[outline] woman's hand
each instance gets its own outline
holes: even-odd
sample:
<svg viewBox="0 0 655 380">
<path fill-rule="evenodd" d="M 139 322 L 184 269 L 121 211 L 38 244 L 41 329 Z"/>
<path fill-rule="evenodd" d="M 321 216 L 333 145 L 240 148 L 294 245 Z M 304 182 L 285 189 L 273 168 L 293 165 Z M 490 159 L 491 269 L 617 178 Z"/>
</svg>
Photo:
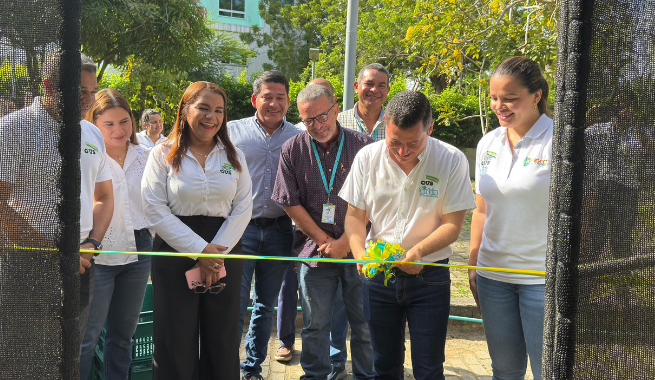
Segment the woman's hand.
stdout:
<svg viewBox="0 0 655 380">
<path fill-rule="evenodd" d="M 208 257 L 199 257 L 198 262 L 201 269 L 201 278 L 205 285 L 209 287 L 220 279 L 220 270 L 224 264 L 224 259 Z M 201 253 L 210 254 L 220 254 L 227 250 L 227 247 L 209 243 Z"/>
<path fill-rule="evenodd" d="M 469 269 L 468 271 L 469 281 L 469 285 L 479 311 L 481 313 L 480 307 L 477 290 L 477 273 L 475 269 Z"/>
<path fill-rule="evenodd" d="M 411 262 L 421 262 L 422 258 L 418 251 L 413 248 L 406 252 L 405 256 L 401 262 L 395 266 L 399 268 L 399 269 L 409 274 L 415 275 L 419 273 L 423 269 L 423 265 L 411 264 L 402 264 L 403 261 L 404 263 Z"/>
</svg>

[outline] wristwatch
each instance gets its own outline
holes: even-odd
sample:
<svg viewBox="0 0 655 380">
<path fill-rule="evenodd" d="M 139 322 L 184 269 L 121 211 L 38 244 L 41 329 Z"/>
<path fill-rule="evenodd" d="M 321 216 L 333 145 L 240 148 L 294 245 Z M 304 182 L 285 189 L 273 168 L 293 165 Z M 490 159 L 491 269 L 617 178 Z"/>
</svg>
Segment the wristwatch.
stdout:
<svg viewBox="0 0 655 380">
<path fill-rule="evenodd" d="M 83 244 L 90 243 L 94 245 L 96 251 L 97 250 L 102 250 L 102 243 L 94 239 L 88 238 L 88 237 L 81 243 Z M 94 253 L 94 256 L 96 256 L 100 253 Z"/>
</svg>

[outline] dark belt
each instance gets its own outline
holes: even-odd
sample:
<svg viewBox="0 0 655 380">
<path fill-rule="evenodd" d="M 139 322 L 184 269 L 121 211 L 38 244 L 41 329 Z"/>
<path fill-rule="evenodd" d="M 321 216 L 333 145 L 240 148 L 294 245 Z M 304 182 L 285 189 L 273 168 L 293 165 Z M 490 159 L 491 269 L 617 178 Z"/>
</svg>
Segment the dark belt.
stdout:
<svg viewBox="0 0 655 380">
<path fill-rule="evenodd" d="M 250 220 L 250 224 L 253 224 L 258 226 L 267 227 L 274 225 L 277 223 L 290 221 L 290 219 L 288 215 L 284 215 L 276 218 L 255 218 Z"/>
</svg>

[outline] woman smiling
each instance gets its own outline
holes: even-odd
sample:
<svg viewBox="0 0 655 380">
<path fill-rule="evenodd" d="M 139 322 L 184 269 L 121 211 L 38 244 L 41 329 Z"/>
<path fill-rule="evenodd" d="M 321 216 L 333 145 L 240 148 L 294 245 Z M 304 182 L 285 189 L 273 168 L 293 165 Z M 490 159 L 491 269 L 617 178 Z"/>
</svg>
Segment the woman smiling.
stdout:
<svg viewBox="0 0 655 380">
<path fill-rule="evenodd" d="M 205 257 L 201 254 L 229 253 L 240 238 L 252 216 L 252 198 L 251 181 L 244 156 L 230 141 L 227 129 L 227 99 L 223 90 L 215 84 L 207 82 L 195 82 L 187 88 L 179 104 L 176 121 L 168 141 L 155 147 L 148 162 L 142 184 L 146 215 L 151 226 L 156 231 L 155 250 L 166 252 L 174 251 L 197 254 L 198 258 L 178 257 L 152 257 L 152 276 L 154 295 L 154 379 L 188 380 L 197 379 L 239 379 L 238 329 L 242 266 L 242 260 L 227 260 Z M 187 282 L 189 270 L 199 271 L 198 278 Z"/>
<path fill-rule="evenodd" d="M 114 209 L 111 223 L 102 242 L 105 250 L 131 252 L 152 250 L 152 240 L 143 211 L 140 185 L 149 151 L 136 142 L 136 127 L 128 102 L 117 90 L 106 89 L 96 93 L 96 101 L 86 115 L 86 120 L 95 124 L 103 135 L 111 171 L 114 197 Z M 80 368 L 81 378 L 86 378 L 90 370 L 95 348 L 103 326 L 107 327 L 104 351 L 104 377 L 110 379 L 127 379 L 132 353 L 131 339 L 136 329 L 150 270 L 150 256 L 101 254 L 96 257 L 94 296 L 91 302 L 88 322 L 83 340 Z"/>
</svg>

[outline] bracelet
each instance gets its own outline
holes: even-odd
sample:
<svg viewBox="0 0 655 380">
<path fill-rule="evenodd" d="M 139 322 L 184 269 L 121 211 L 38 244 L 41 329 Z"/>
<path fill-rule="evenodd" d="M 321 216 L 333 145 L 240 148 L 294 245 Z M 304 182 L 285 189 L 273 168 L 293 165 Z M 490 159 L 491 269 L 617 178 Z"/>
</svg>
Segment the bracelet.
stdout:
<svg viewBox="0 0 655 380">
<path fill-rule="evenodd" d="M 326 237 L 326 238 L 321 245 L 322 245 L 326 244 L 329 239 L 329 235 L 327 236 Z"/>
</svg>

